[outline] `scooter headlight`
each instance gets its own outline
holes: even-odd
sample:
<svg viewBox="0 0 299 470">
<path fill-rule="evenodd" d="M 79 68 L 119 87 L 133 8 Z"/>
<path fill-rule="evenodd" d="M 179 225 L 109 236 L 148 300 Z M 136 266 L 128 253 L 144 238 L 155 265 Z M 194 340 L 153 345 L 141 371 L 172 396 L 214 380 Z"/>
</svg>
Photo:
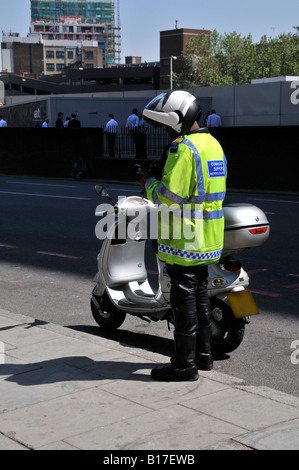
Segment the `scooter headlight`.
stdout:
<svg viewBox="0 0 299 470">
<path fill-rule="evenodd" d="M 227 281 L 223 280 L 225 279 L 219 278 L 214 278 L 211 283 L 213 287 L 218 288 L 225 287 L 227 285 Z"/>
</svg>

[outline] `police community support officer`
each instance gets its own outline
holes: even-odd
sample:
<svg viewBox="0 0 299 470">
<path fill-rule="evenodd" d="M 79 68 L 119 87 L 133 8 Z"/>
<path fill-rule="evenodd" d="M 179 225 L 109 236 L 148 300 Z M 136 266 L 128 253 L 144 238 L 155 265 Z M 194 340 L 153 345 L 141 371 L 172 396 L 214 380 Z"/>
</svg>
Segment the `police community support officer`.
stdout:
<svg viewBox="0 0 299 470">
<path fill-rule="evenodd" d="M 227 170 L 226 159 L 222 148 L 216 139 L 212 137 L 207 128 L 199 128 L 198 124 L 202 111 L 200 104 L 194 96 L 184 91 L 175 91 L 168 93 L 162 93 L 150 102 L 143 111 L 144 119 L 150 124 L 164 126 L 172 139 L 161 181 L 144 176 L 141 184 L 147 189 L 147 197 L 159 207 L 159 258 L 166 263 L 166 269 L 171 281 L 170 301 L 174 315 L 174 335 L 175 355 L 170 364 L 150 371 L 155 380 L 172 381 L 192 381 L 198 379 L 198 370 L 212 370 L 213 364 L 210 342 L 211 337 L 210 306 L 207 289 L 208 279 L 208 265 L 219 260 L 223 249 L 224 229 L 224 219 L 222 206 L 226 191 L 226 180 Z M 165 220 L 169 230 L 165 230 Z M 168 210 L 168 215 L 165 219 L 165 214 Z"/>
</svg>

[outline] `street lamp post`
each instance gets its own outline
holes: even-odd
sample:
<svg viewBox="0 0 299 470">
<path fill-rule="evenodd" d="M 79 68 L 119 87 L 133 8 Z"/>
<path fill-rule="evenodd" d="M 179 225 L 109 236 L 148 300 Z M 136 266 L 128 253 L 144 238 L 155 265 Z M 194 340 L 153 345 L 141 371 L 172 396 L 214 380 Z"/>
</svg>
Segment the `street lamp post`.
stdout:
<svg viewBox="0 0 299 470">
<path fill-rule="evenodd" d="M 170 88 L 172 91 L 173 87 L 173 60 L 177 60 L 177 57 L 175 56 L 171 56 L 170 59 Z"/>
</svg>

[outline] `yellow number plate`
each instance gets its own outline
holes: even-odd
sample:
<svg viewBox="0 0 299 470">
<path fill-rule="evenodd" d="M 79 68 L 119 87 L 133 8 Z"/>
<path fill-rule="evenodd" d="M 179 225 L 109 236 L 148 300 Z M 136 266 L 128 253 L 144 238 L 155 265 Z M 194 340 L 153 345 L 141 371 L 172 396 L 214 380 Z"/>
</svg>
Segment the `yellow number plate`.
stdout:
<svg viewBox="0 0 299 470">
<path fill-rule="evenodd" d="M 258 308 L 253 298 L 251 293 L 248 291 L 242 291 L 238 292 L 227 293 L 227 297 L 228 301 L 236 318 L 240 318 L 259 314 Z"/>
</svg>

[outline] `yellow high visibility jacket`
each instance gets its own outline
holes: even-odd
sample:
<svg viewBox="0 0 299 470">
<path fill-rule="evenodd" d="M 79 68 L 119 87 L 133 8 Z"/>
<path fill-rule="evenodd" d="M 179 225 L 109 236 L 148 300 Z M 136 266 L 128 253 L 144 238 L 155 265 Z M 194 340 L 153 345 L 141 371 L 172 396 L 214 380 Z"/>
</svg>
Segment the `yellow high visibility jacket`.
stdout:
<svg viewBox="0 0 299 470">
<path fill-rule="evenodd" d="M 161 181 L 151 178 L 146 182 L 147 197 L 158 206 L 158 230 L 159 236 L 158 247 L 160 260 L 173 264 L 188 266 L 215 262 L 220 259 L 223 247 L 224 231 L 224 218 L 222 206 L 226 191 L 227 162 L 222 148 L 216 139 L 204 128 L 184 136 L 178 137 L 171 145 Z"/>
</svg>

